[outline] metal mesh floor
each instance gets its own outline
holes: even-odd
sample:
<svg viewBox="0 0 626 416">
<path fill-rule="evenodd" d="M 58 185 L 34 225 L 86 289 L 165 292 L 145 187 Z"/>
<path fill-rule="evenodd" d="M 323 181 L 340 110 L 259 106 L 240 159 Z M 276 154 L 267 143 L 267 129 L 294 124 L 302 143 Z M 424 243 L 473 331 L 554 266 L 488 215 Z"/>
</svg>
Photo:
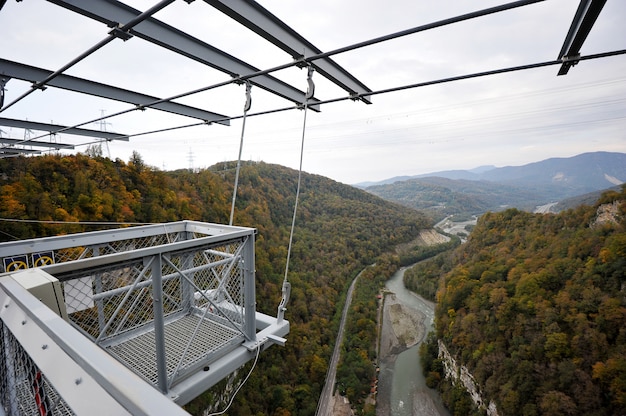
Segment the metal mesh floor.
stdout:
<svg viewBox="0 0 626 416">
<path fill-rule="evenodd" d="M 171 379 L 178 366 L 180 371 L 176 378 L 180 375 L 205 364 L 210 359 L 214 359 L 228 352 L 235 346 L 244 340 L 243 335 L 239 332 L 208 319 L 192 315 L 187 315 L 165 324 L 165 335 L 166 363 L 168 379 Z M 115 345 L 108 346 L 106 350 L 113 356 L 151 383 L 156 385 L 158 380 L 156 358 L 155 334 L 153 330 Z M 200 322 L 200 327 L 191 343 L 189 341 L 196 328 Z"/>
</svg>

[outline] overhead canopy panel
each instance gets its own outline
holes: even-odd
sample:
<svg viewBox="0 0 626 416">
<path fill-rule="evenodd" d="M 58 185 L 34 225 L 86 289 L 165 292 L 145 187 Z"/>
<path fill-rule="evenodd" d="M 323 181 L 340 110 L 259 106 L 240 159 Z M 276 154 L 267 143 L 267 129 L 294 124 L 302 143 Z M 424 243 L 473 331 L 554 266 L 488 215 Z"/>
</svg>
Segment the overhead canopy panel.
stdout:
<svg viewBox="0 0 626 416">
<path fill-rule="evenodd" d="M 255 2 L 243 0 L 204 0 L 209 4 L 218 9 L 241 24 L 252 30 L 289 54 L 295 59 L 321 54 L 321 50 L 316 47 L 267 10 Z M 371 103 L 371 97 L 366 94 L 372 91 L 331 59 L 327 57 L 315 60 L 311 63 L 317 71 L 351 94 L 358 94 L 361 100 L 369 104 Z"/>
<path fill-rule="evenodd" d="M 169 101 L 160 102 L 156 104 L 150 104 L 161 100 L 160 98 L 76 77 L 64 74 L 60 74 L 45 84 L 50 86 L 132 104 L 140 107 L 145 106 L 180 115 L 226 125 L 230 124 L 227 116 Z M 0 76 L 18 79 L 35 83 L 49 76 L 53 71 L 48 70 L 15 62 L 0 58 Z"/>
<path fill-rule="evenodd" d="M 577 59 L 580 55 L 580 50 L 606 2 L 606 0 L 581 0 L 578 8 L 567 35 L 558 57 L 563 63 L 559 70 L 558 75 L 566 75 L 571 67 L 578 63 Z"/>
<path fill-rule="evenodd" d="M 256 73 L 260 70 L 194 37 L 159 20 L 151 17 L 136 25 L 130 32 L 134 35 L 143 39 L 235 77 Z M 48 0 L 53 3 L 103 23 L 111 27 L 117 26 L 121 22 L 130 21 L 140 15 L 139 11 L 118 1 L 78 0 Z M 256 76 L 249 80 L 252 84 L 298 104 L 303 102 L 305 93 L 270 75 L 265 74 Z M 315 105 L 316 99 L 310 99 L 309 108 L 319 111 L 319 105 Z"/>
</svg>

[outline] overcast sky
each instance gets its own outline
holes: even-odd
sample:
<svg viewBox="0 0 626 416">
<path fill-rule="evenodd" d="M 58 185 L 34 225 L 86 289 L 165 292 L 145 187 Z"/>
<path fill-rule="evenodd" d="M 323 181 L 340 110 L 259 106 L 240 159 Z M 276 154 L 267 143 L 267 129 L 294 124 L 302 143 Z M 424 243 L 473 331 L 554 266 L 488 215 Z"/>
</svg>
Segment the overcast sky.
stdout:
<svg viewBox="0 0 626 416">
<path fill-rule="evenodd" d="M 320 113 L 308 111 L 303 170 L 349 184 L 450 169 L 469 169 L 483 165 L 520 165 L 552 157 L 568 157 L 590 151 L 626 152 L 626 55 L 580 62 L 565 76 L 556 77 L 559 66 L 555 66 L 376 95 L 371 105 L 349 100 L 322 105 Z M 374 91 L 458 75 L 556 59 L 579 2 L 575 0 L 549 0 L 541 3 L 417 34 L 334 56 L 334 60 Z M 313 1 L 263 0 L 261 4 L 324 52 L 428 23 L 504 3 L 500 1 L 439 0 L 321 0 Z M 0 11 L 0 57 L 55 71 L 105 37 L 110 28 L 42 0 L 8 1 Z M 117 39 L 65 73 L 160 97 L 170 96 L 227 80 L 228 76 L 134 37 L 126 42 Z M 237 160 L 242 121 L 233 119 L 230 126 L 211 125 L 133 137 L 127 143 L 115 141 L 103 147 L 104 155 L 128 160 L 133 150 L 140 152 L 145 162 L 160 169 L 205 168 L 222 161 Z M 201 1 L 187 2 L 179 0 L 154 16 L 262 70 L 292 61 L 290 56 Z M 304 111 L 294 110 L 247 118 L 242 158 L 298 168 Z M 73 125 L 130 108 L 125 104 L 50 88 L 36 92 L 2 113 L 0 117 Z M 609 0 L 581 51 L 583 55 L 626 49 L 626 1 Z M 192 123 L 196 120 L 153 110 L 133 112 L 83 127 L 132 134 Z M 245 87 L 232 85 L 178 100 L 183 103 L 230 116 L 242 115 Z M 251 113 L 291 106 L 289 102 L 253 87 Z M 317 98 L 323 100 L 345 97 L 346 93 L 314 73 Z M 293 68 L 273 74 L 306 91 L 306 70 Z M 7 83 L 6 104 L 25 92 L 31 84 L 13 79 Z M 1 126 L 3 137 L 24 138 L 25 131 Z M 157 1 L 134 0 L 125 2 L 143 11 Z M 60 135 L 58 142 L 85 143 L 87 139 Z"/>
</svg>

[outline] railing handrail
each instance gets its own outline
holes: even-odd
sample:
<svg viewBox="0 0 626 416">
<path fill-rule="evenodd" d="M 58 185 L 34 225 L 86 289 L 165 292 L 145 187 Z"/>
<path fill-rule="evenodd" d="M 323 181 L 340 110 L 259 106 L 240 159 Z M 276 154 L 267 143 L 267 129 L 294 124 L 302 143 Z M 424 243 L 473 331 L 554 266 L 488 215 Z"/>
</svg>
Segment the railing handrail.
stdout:
<svg viewBox="0 0 626 416">
<path fill-rule="evenodd" d="M 41 268 L 55 276 L 79 270 L 90 269 L 117 263 L 134 260 L 139 258 L 176 251 L 186 250 L 204 245 L 218 244 L 230 241 L 234 241 L 254 234 L 254 229 L 249 228 L 233 231 L 220 235 L 202 237 L 161 245 L 136 249 L 128 251 L 81 259 L 68 262 L 49 265 Z"/>
<path fill-rule="evenodd" d="M 194 232 L 212 236 L 227 235 L 233 232 L 248 230 L 251 228 L 184 220 L 177 222 L 139 226 L 109 230 L 104 230 L 56 236 L 38 238 L 2 243 L 2 257 L 7 257 L 35 253 L 42 251 L 62 249 L 103 244 L 136 238 L 142 238 L 180 232 Z"/>
<path fill-rule="evenodd" d="M 76 414 L 117 414 L 144 415 L 164 414 L 173 415 L 188 415 L 185 411 L 141 378 L 89 340 L 30 293 L 14 280 L 11 273 L 0 276 L 0 318 L 13 335 L 65 401 Z"/>
</svg>

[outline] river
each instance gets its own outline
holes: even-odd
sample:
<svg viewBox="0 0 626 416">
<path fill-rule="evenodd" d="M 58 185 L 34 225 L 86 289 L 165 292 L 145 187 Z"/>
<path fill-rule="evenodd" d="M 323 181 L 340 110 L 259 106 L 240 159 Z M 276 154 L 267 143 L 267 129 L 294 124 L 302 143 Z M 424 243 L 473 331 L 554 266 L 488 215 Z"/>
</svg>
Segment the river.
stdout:
<svg viewBox="0 0 626 416">
<path fill-rule="evenodd" d="M 379 408 L 390 409 L 390 415 L 397 416 L 408 416 L 412 415 L 429 416 L 449 416 L 450 414 L 445 408 L 437 391 L 427 387 L 419 359 L 418 352 L 420 343 L 396 355 L 394 359 L 386 359 L 380 362 L 379 386 L 388 386 L 386 390 L 390 390 L 389 395 L 389 403 L 385 406 L 379 406 Z M 418 310 L 424 317 L 425 335 L 433 329 L 434 311 L 434 303 L 430 302 L 406 289 L 403 280 L 405 267 L 394 274 L 386 283 L 386 288 L 390 291 L 395 293 L 398 301 L 408 307 Z M 382 413 L 377 411 L 377 416 L 386 416 L 386 410 Z M 382 398 L 379 390 L 379 402 Z"/>
</svg>

